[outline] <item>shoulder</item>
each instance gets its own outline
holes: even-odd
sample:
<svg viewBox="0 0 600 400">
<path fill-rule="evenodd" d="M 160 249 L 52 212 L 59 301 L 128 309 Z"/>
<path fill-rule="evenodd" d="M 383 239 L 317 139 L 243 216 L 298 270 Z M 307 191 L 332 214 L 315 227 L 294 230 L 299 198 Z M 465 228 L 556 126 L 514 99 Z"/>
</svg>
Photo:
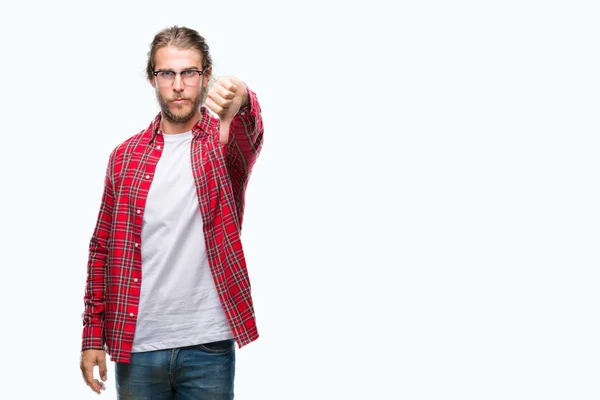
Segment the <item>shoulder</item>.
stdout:
<svg viewBox="0 0 600 400">
<path fill-rule="evenodd" d="M 132 136 L 120 143 L 114 147 L 111 153 L 111 157 L 121 156 L 128 151 L 129 148 L 136 145 L 146 136 L 147 130 L 145 129 Z"/>
<path fill-rule="evenodd" d="M 155 127 L 156 123 L 156 119 L 150 123 L 150 125 L 118 144 L 114 147 L 110 154 L 110 161 L 114 163 L 115 162 L 121 160 L 125 156 L 133 151 L 141 142 L 150 140 L 153 134 Z"/>
</svg>

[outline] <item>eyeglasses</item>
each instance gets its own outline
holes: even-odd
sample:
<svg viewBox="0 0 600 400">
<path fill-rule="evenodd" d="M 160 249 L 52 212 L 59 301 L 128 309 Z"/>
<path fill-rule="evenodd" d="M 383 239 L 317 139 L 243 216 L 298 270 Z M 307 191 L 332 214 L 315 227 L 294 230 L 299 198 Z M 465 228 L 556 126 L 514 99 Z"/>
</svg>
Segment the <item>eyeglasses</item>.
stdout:
<svg viewBox="0 0 600 400">
<path fill-rule="evenodd" d="M 192 69 L 184 70 L 180 72 L 176 72 L 171 70 L 162 70 L 154 71 L 153 73 L 156 78 L 158 85 L 161 87 L 171 86 L 173 83 L 177 74 L 181 76 L 183 83 L 188 86 L 194 86 L 198 84 L 200 79 L 200 75 L 201 75 L 205 72 L 206 68 L 202 70 Z"/>
</svg>

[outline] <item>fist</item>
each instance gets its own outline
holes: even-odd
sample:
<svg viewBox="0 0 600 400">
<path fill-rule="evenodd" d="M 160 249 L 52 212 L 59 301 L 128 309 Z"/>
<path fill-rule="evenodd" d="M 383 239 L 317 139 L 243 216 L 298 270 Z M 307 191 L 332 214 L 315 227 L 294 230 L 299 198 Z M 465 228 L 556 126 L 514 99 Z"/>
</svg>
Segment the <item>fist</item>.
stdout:
<svg viewBox="0 0 600 400">
<path fill-rule="evenodd" d="M 220 77 L 213 85 L 207 94 L 206 105 L 211 111 L 217 115 L 222 122 L 230 122 L 242 106 L 247 105 L 249 101 L 246 84 L 239 79 L 232 77 Z"/>
</svg>

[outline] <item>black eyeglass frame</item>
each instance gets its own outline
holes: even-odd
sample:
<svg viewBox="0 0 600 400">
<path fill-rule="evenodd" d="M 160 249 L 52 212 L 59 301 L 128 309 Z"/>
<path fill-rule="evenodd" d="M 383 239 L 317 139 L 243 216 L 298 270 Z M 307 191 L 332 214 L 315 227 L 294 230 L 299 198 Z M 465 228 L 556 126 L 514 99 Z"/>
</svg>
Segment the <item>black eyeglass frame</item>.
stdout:
<svg viewBox="0 0 600 400">
<path fill-rule="evenodd" d="M 208 68 L 209 67 L 205 67 L 205 68 L 201 70 L 193 69 L 186 69 L 179 72 L 178 72 L 171 70 L 159 70 L 153 71 L 153 75 L 156 77 L 161 73 L 169 73 L 173 74 L 172 79 L 174 81 L 176 76 L 186 72 L 194 72 L 198 73 L 199 76 L 201 76 L 205 73 Z M 182 80 L 184 79 L 182 75 Z"/>
</svg>

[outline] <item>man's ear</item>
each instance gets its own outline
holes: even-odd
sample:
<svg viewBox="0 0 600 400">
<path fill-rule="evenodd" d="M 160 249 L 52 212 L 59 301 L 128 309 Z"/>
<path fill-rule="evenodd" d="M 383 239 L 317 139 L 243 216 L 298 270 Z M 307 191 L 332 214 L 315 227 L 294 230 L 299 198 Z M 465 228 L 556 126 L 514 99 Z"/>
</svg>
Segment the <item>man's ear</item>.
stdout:
<svg viewBox="0 0 600 400">
<path fill-rule="evenodd" d="M 205 71 L 202 76 L 203 76 L 203 86 L 207 88 L 210 82 L 210 79 L 212 75 L 212 66 L 205 68 Z"/>
<path fill-rule="evenodd" d="M 156 89 L 155 79 L 149 79 L 149 82 L 154 89 Z"/>
</svg>

